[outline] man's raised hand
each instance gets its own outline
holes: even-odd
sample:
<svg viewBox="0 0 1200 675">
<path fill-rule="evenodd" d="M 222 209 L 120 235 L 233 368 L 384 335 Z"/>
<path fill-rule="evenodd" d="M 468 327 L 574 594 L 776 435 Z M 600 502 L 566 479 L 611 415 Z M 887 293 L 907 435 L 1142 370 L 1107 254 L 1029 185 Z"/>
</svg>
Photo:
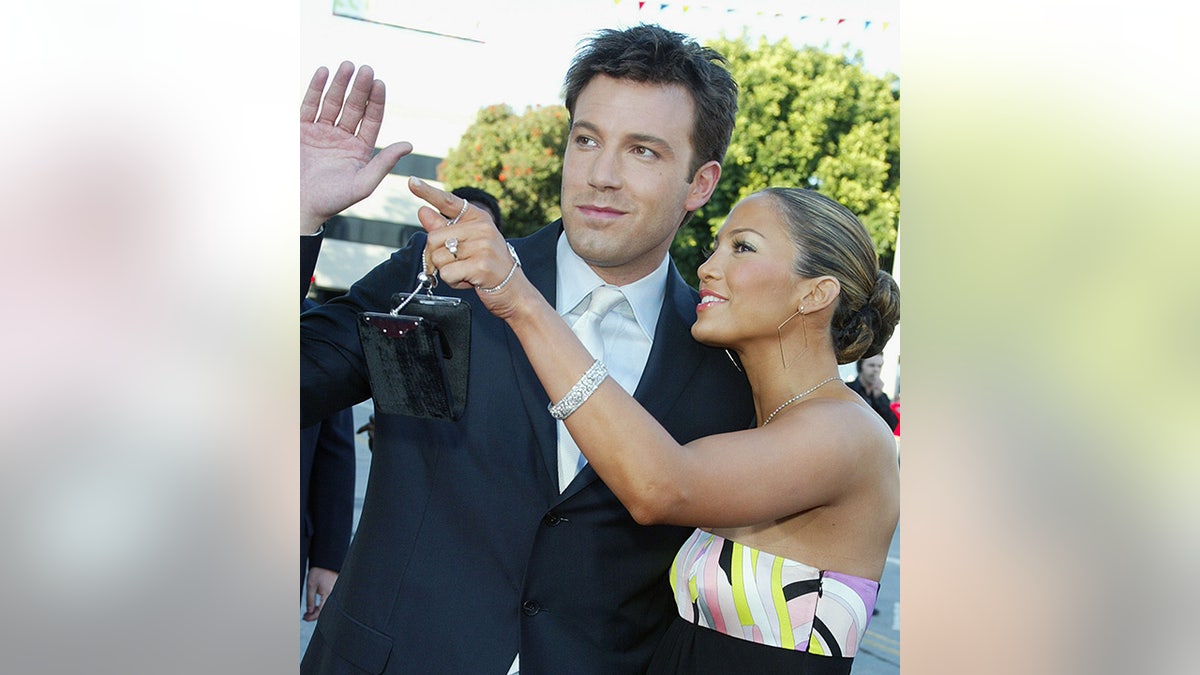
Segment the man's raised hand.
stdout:
<svg viewBox="0 0 1200 675">
<path fill-rule="evenodd" d="M 313 75 L 300 107 L 300 202 L 301 234 L 315 233 L 327 219 L 369 196 L 399 159 L 412 151 L 412 145 L 406 141 L 391 144 L 372 157 L 382 123 L 386 93 L 383 81 L 375 79 L 371 67 L 363 64 L 350 87 L 350 81 L 355 69 L 353 63 L 346 61 L 340 64 L 326 92 L 329 70 L 322 66 Z"/>
</svg>

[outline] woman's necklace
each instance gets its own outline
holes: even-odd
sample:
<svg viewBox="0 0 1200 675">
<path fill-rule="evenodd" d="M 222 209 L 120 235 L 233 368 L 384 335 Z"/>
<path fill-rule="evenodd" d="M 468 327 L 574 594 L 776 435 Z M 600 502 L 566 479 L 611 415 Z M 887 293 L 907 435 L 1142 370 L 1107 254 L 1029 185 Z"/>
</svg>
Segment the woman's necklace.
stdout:
<svg viewBox="0 0 1200 675">
<path fill-rule="evenodd" d="M 796 402 L 826 384 L 840 378 L 838 374 L 826 379 L 807 390 L 793 397 L 786 401 L 773 411 L 766 419 L 761 426 L 765 427 L 778 413 L 788 406 Z"/>
</svg>

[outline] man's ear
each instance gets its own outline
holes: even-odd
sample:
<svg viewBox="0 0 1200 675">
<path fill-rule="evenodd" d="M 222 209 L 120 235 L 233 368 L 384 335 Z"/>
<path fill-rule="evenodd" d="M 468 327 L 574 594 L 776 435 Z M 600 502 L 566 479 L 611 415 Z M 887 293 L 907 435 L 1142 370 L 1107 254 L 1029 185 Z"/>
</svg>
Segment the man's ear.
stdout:
<svg viewBox="0 0 1200 675">
<path fill-rule="evenodd" d="M 801 303 L 806 313 L 818 311 L 832 305 L 840 295 L 840 283 L 835 277 L 827 275 L 808 280 L 808 291 L 803 297 Z"/>
<path fill-rule="evenodd" d="M 689 192 L 685 202 L 685 211 L 694 212 L 708 202 L 719 180 L 721 173 L 721 165 L 715 161 L 709 161 L 697 170 L 689 186 Z"/>
</svg>

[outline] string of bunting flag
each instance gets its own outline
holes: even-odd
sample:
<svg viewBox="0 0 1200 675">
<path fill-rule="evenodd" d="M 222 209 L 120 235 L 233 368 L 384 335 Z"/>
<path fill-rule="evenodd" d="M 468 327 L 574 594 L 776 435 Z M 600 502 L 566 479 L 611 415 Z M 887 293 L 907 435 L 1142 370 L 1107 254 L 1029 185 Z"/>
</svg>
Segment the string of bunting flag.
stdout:
<svg viewBox="0 0 1200 675">
<path fill-rule="evenodd" d="M 649 2 L 638 0 L 625 0 L 627 5 L 636 3 L 638 12 L 645 10 L 664 12 L 719 12 L 733 16 L 747 17 L 750 13 L 759 18 L 769 18 L 827 23 L 835 27 L 851 27 L 860 25 L 865 30 L 875 27 L 886 32 L 893 22 L 889 20 L 877 20 L 849 17 L 851 16 L 776 11 L 760 9 L 752 9 L 742 6 L 684 3 Z M 623 0 L 614 0 L 615 5 L 621 5 Z"/>
</svg>

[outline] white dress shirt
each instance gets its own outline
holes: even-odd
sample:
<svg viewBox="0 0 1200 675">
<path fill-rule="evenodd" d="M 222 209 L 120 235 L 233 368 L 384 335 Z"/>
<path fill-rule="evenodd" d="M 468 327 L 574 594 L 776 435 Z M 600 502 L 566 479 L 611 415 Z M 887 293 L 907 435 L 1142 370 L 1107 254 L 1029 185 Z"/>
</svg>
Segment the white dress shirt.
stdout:
<svg viewBox="0 0 1200 675">
<path fill-rule="evenodd" d="M 637 388 L 651 349 L 654 331 L 665 295 L 665 284 L 668 262 L 665 256 L 658 268 L 638 281 L 618 287 L 628 302 L 618 305 L 605 315 L 600 325 L 603 338 L 603 359 L 611 377 L 631 395 Z M 564 234 L 560 236 L 557 249 L 557 281 L 556 310 L 572 327 L 587 308 L 587 300 L 594 289 L 607 284 L 571 249 Z M 558 421 L 560 491 L 564 491 L 581 467 L 579 449 L 570 439 L 564 422 Z"/>
<path fill-rule="evenodd" d="M 665 256 L 660 265 L 646 277 L 627 285 L 618 287 L 629 302 L 616 307 L 605 316 L 601 324 L 606 365 L 612 378 L 632 395 L 639 383 L 651 349 L 654 333 L 663 304 L 669 262 Z M 557 247 L 556 310 L 571 326 L 586 309 L 586 299 L 596 287 L 607 284 L 570 247 L 564 234 L 560 234 Z M 579 453 L 562 421 L 557 421 L 559 438 L 558 453 L 560 492 L 565 490 L 577 472 Z M 519 653 L 509 671 L 509 675 L 517 675 L 519 671 Z"/>
</svg>

